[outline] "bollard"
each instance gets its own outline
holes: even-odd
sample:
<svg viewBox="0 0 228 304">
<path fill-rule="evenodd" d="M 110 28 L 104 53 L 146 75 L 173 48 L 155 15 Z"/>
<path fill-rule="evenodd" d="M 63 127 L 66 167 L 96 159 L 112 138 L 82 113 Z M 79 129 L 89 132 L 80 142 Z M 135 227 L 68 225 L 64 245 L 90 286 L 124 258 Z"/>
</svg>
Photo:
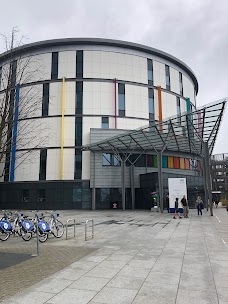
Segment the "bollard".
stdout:
<svg viewBox="0 0 228 304">
<path fill-rule="evenodd" d="M 67 241 L 68 231 L 68 223 L 71 221 L 73 221 L 74 225 L 73 223 L 74 227 L 74 236 L 75 238 L 76 227 L 76 223 L 75 219 L 68 219 L 66 225 L 66 239 Z"/>
<path fill-rule="evenodd" d="M 90 222 L 91 220 L 92 224 L 92 238 L 94 238 L 94 223 L 93 219 L 90 219 L 86 221 L 85 224 L 85 241 L 87 241 L 87 226 L 88 222 Z"/>
</svg>

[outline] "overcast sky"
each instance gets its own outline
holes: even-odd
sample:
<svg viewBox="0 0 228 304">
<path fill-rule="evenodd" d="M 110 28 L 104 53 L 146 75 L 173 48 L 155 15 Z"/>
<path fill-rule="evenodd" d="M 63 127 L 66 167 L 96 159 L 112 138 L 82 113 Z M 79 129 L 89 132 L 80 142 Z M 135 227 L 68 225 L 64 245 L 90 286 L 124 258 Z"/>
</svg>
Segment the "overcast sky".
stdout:
<svg viewBox="0 0 228 304">
<path fill-rule="evenodd" d="M 194 71 L 199 83 L 199 92 L 197 98 L 197 105 L 200 106 L 228 96 L 228 0 L 222 0 L 105 0 L 44 0 L 34 1 L 28 0 L 12 1 L 2 1 L 1 6 L 0 32 L 8 35 L 14 26 L 18 27 L 21 34 L 27 36 L 26 43 L 55 38 L 78 37 L 97 37 L 124 40 L 144 44 L 165 51 L 183 61 Z M 228 138 L 225 134 L 228 130 L 228 108 L 225 114 L 213 154 L 214 153 L 228 153 Z M 0 52 L 4 52 L 4 43 L 0 41 Z"/>
</svg>

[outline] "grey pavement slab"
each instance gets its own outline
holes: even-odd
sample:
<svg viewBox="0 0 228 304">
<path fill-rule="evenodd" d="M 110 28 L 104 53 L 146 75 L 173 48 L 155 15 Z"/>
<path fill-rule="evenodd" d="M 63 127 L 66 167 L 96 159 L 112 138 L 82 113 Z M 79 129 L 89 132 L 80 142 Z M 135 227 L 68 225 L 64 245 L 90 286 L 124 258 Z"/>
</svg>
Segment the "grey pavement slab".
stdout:
<svg viewBox="0 0 228 304">
<path fill-rule="evenodd" d="M 74 303 L 86 304 L 96 295 L 96 291 L 83 290 L 77 289 L 71 289 L 69 288 L 64 290 L 47 301 L 47 303 L 58 304 L 76 304 Z"/>
<path fill-rule="evenodd" d="M 115 304 L 131 304 L 133 300 L 137 293 L 137 291 L 135 290 L 126 289 L 118 288 L 106 287 L 96 295 L 91 303 Z"/>
<path fill-rule="evenodd" d="M 98 303 L 117 303 L 148 304 L 152 303 L 167 304 L 222 304 L 227 303 L 228 277 L 228 248 L 225 237 L 228 232 L 227 217 L 225 217 L 222 208 L 217 208 L 215 218 L 205 213 L 202 217 L 198 217 L 194 211 L 190 210 L 190 219 L 173 220 L 171 215 L 167 214 L 152 213 L 148 211 L 124 211 L 119 210 L 95 211 L 86 211 L 80 210 L 62 211 L 63 222 L 68 218 L 75 217 L 77 224 L 76 237 L 68 240 L 49 238 L 48 245 L 53 253 L 53 257 L 50 254 L 50 263 L 58 249 L 65 248 L 56 264 L 56 270 L 45 274 L 38 283 L 26 289 L 22 292 L 8 299 L 5 303 L 68 303 Z M 93 218 L 95 223 L 95 233 L 94 238 L 84 242 L 84 221 L 89 218 Z M 0 252 L 12 252 L 10 248 L 12 242 L 21 248 L 20 242 L 16 238 L 0 247 Z M 45 261 L 40 257 L 21 262 L 20 268 L 27 269 L 26 265 L 32 261 L 40 261 L 40 268 Z M 79 259 L 74 259 L 74 249 L 76 253 L 78 247 L 88 255 L 82 254 Z M 0 270 L 0 289 L 2 281 L 6 270 Z M 12 276 L 16 283 L 20 277 L 19 272 Z M 62 266 L 68 253 L 70 254 L 68 264 Z M 7 273 L 15 268 L 18 272 L 19 267 L 15 265 L 7 269 Z M 13 286 L 11 282 L 6 281 L 4 286 Z M 26 247 L 24 247 L 22 253 L 26 253 Z"/>
</svg>

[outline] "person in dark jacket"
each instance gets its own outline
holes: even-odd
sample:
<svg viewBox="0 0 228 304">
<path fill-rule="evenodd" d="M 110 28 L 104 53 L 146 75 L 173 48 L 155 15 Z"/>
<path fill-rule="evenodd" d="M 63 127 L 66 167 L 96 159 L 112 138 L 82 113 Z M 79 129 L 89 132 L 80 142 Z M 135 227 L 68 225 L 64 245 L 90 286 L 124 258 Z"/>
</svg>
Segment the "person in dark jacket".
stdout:
<svg viewBox="0 0 228 304">
<path fill-rule="evenodd" d="M 184 218 L 188 218 L 188 216 L 189 210 L 187 201 L 185 196 L 185 194 L 181 200 L 181 203 L 183 208 Z"/>
<path fill-rule="evenodd" d="M 166 199 L 166 203 L 168 214 L 170 211 L 169 198 L 169 193 L 168 195 L 167 193 L 166 197 L 165 201 Z"/>
<path fill-rule="evenodd" d="M 204 208 L 203 203 L 203 202 L 200 196 L 198 196 L 196 200 L 196 207 L 198 211 L 198 216 L 200 213 L 202 217 L 202 209 Z"/>
<path fill-rule="evenodd" d="M 178 215 L 180 219 L 181 217 L 179 211 L 179 205 L 178 198 L 176 198 L 175 203 L 175 209 L 173 218 L 176 219 L 177 214 Z"/>
</svg>

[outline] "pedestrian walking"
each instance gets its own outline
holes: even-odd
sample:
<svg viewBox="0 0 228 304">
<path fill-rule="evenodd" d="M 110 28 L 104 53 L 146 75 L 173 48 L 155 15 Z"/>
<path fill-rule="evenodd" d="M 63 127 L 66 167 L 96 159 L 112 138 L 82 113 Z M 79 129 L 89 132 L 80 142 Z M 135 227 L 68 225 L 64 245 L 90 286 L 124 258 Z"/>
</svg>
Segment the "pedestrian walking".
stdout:
<svg viewBox="0 0 228 304">
<path fill-rule="evenodd" d="M 168 214 L 170 211 L 169 198 L 169 194 L 167 194 L 166 197 L 166 203 Z"/>
<path fill-rule="evenodd" d="M 215 207 L 218 208 L 218 204 L 219 202 L 217 198 L 215 201 Z"/>
<path fill-rule="evenodd" d="M 202 209 L 204 208 L 203 203 L 203 202 L 200 196 L 198 196 L 196 200 L 196 207 L 198 211 L 198 216 L 200 213 L 202 217 Z"/>
<path fill-rule="evenodd" d="M 178 215 L 180 219 L 181 217 L 179 211 L 179 205 L 178 198 L 176 198 L 175 203 L 175 209 L 173 219 L 176 219 L 177 214 Z"/>
<path fill-rule="evenodd" d="M 188 218 L 189 211 L 188 204 L 187 199 L 186 201 L 186 197 L 185 194 L 181 200 L 181 203 L 183 208 L 184 218 Z"/>
</svg>

